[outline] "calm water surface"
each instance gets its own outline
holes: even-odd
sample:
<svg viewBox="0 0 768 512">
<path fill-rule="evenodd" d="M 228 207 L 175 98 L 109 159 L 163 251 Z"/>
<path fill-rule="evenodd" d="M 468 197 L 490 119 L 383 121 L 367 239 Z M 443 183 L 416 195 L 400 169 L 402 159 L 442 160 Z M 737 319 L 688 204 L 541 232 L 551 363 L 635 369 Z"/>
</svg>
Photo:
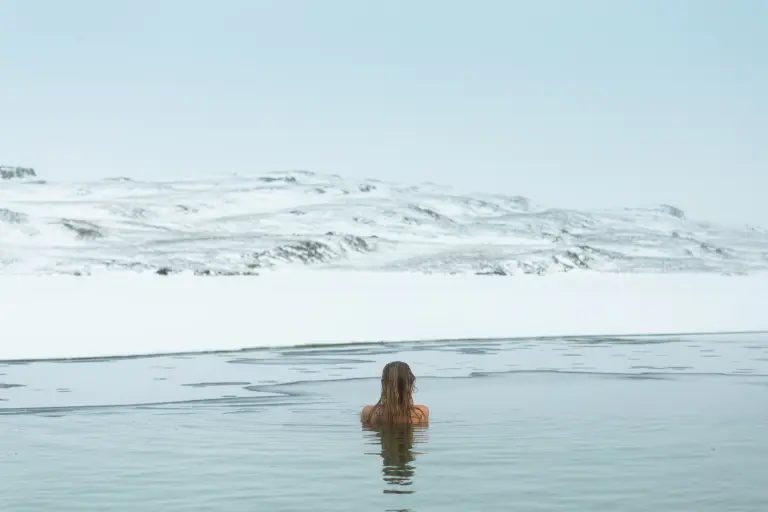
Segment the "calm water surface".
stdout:
<svg viewBox="0 0 768 512">
<path fill-rule="evenodd" d="M 765 511 L 768 497 L 768 334 L 636 338 L 480 341 L 354 346 L 70 362 L 0 363 L 0 511 L 301 511 L 305 510 L 364 511 L 373 510 L 456 511 Z M 418 400 L 431 406 L 433 418 L 429 428 L 366 430 L 357 422 L 359 407 L 376 399 L 381 365 L 393 359 L 408 360 L 418 377 Z"/>
</svg>

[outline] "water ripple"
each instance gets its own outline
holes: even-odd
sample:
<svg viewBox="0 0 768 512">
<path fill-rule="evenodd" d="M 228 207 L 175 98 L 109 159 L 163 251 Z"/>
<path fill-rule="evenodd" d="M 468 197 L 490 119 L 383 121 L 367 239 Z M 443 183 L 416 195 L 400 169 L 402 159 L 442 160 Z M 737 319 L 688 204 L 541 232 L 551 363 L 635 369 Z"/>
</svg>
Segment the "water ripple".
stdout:
<svg viewBox="0 0 768 512">
<path fill-rule="evenodd" d="M 1 414 L 15 414 L 26 411 L 60 413 L 91 408 L 138 407 L 198 403 L 225 405 L 238 400 L 254 400 L 253 393 L 266 397 L 260 405 L 277 405 L 276 397 L 293 396 L 286 386 L 304 383 L 358 380 L 375 382 L 383 364 L 395 359 L 408 360 L 421 382 L 426 378 L 474 378 L 513 373 L 547 373 L 595 375 L 638 380 L 658 380 L 686 376 L 735 376 L 759 379 L 768 376 L 768 333 L 744 334 L 598 337 L 492 340 L 450 340 L 295 348 L 282 348 L 232 352 L 142 357 L 96 358 L 81 360 L 34 361 L 5 363 L 0 388 Z M 121 386 L 104 386 L 111 382 L 119 382 Z"/>
</svg>

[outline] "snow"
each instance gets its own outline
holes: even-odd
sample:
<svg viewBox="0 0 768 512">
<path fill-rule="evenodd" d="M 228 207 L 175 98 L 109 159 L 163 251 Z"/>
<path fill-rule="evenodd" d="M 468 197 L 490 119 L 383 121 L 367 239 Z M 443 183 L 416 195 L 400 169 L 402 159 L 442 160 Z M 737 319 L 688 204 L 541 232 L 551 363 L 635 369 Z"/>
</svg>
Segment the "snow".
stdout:
<svg viewBox="0 0 768 512">
<path fill-rule="evenodd" d="M 0 183 L 0 274 L 63 274 L 94 275 L 106 272 L 175 273 L 189 270 L 208 275 L 258 274 L 303 267 L 326 271 L 351 270 L 510 275 L 531 274 L 542 275 L 587 269 L 609 272 L 750 274 L 768 270 L 768 230 L 752 226 L 722 226 L 685 217 L 685 213 L 670 205 L 633 206 L 614 210 L 572 210 L 542 206 L 523 196 L 491 194 L 462 194 L 434 184 L 409 185 L 296 171 L 167 182 L 141 182 L 124 178 L 81 183 L 51 183 L 19 170 L 8 171 Z"/>
<path fill-rule="evenodd" d="M 768 288 L 768 230 L 753 226 L 723 226 L 690 218 L 670 204 L 605 210 L 571 210 L 546 207 L 520 195 L 462 194 L 435 184 L 408 185 L 295 171 L 168 182 L 140 182 L 122 178 L 83 183 L 52 183 L 42 180 L 30 169 L 4 167 L 0 192 L 0 360 L 104 357 L 291 346 L 304 344 L 622 334 L 654 334 L 768 330 L 763 308 Z"/>
<path fill-rule="evenodd" d="M 236 350 L 245 348 L 294 346 L 303 344 L 492 338 L 768 331 L 765 303 L 768 290 L 768 273 L 731 277 L 708 274 L 616 274 L 580 271 L 543 276 L 502 277 L 457 275 L 453 276 L 376 272 L 290 270 L 249 277 L 203 277 L 185 274 L 161 276 L 151 274 L 113 273 L 89 277 L 0 275 L 0 360 L 73 358 Z"/>
</svg>

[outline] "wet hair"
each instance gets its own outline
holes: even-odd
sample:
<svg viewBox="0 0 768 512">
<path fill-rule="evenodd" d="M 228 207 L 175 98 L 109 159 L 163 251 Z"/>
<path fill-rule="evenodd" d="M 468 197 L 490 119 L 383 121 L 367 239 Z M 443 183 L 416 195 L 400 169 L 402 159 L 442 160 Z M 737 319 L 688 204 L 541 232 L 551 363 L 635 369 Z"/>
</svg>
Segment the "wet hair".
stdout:
<svg viewBox="0 0 768 512">
<path fill-rule="evenodd" d="M 415 377 L 407 363 L 399 361 L 393 361 L 384 366 L 381 379 L 381 395 L 379 400 L 370 411 L 368 418 L 368 423 L 384 423 L 389 424 L 393 423 L 412 422 L 412 412 L 416 410 L 418 414 L 422 414 L 420 410 L 414 408 L 412 396 L 415 390 Z"/>
</svg>

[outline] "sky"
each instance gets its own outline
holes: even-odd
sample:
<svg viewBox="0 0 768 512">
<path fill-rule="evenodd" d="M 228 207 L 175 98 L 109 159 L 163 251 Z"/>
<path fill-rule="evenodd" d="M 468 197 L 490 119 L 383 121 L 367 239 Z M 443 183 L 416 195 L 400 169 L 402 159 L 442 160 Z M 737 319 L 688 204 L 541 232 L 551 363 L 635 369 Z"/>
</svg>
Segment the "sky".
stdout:
<svg viewBox="0 0 768 512">
<path fill-rule="evenodd" d="M 389 0 L 385 2 L 360 0 L 0 0 L 0 164 L 34 167 L 42 178 L 52 181 L 77 181 L 119 176 L 160 180 L 294 169 L 403 182 L 433 181 L 461 190 L 524 195 L 552 207 L 597 208 L 673 204 L 694 218 L 768 226 L 768 21 L 768 2 L 761 0 Z"/>
</svg>

